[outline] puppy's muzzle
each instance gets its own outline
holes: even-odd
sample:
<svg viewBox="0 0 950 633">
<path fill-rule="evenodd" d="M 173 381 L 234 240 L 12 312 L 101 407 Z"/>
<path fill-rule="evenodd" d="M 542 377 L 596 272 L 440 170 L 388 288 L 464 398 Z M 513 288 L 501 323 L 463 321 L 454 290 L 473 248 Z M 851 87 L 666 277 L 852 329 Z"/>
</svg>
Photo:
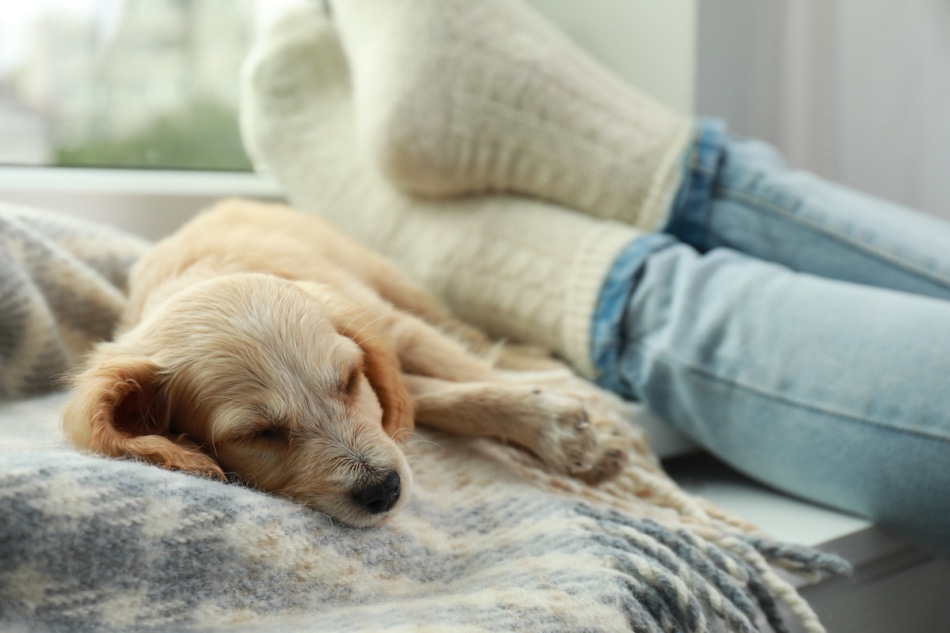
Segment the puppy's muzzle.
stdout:
<svg viewBox="0 0 950 633">
<path fill-rule="evenodd" d="M 376 514 L 388 511 L 398 502 L 401 492 L 401 480 L 399 475 L 395 470 L 391 470 L 381 482 L 352 491 L 352 498 L 369 513 Z"/>
</svg>

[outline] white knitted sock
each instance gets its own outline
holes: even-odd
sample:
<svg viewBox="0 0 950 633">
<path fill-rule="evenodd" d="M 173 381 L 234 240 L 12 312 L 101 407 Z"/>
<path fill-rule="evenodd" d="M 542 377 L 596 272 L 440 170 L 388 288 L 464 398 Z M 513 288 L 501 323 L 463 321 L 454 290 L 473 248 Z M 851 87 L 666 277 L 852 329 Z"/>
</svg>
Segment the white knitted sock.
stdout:
<svg viewBox="0 0 950 633">
<path fill-rule="evenodd" d="M 666 216 L 679 180 L 679 162 L 690 137 L 691 123 L 610 73 L 521 0 L 332 0 L 333 18 L 350 62 L 355 94 L 357 130 L 361 151 L 378 165 L 387 177 L 407 192 L 439 197 L 488 192 L 512 192 L 550 201 L 603 218 L 616 219 L 647 230 L 656 230 Z"/>
<path fill-rule="evenodd" d="M 455 313 L 495 335 L 540 344 L 555 350 L 589 376 L 592 370 L 589 354 L 589 326 L 601 284 L 618 252 L 639 233 L 623 224 L 599 220 L 536 201 L 504 196 L 487 196 L 451 201 L 413 199 L 398 190 L 371 165 L 357 156 L 348 70 L 336 33 L 318 7 L 308 6 L 296 9 L 274 24 L 247 61 L 243 78 L 242 127 L 246 146 L 257 164 L 273 172 L 296 207 L 319 212 L 344 230 L 385 255 L 446 302 Z"/>
</svg>

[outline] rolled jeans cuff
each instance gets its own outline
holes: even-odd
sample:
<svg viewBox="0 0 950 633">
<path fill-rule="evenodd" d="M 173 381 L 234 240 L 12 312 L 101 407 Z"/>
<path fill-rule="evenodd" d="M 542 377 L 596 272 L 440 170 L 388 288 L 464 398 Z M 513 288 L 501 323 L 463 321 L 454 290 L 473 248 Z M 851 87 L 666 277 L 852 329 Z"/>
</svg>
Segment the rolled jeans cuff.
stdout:
<svg viewBox="0 0 950 633">
<path fill-rule="evenodd" d="M 590 337 L 591 343 L 591 358 L 594 364 L 594 380 L 601 386 L 625 397 L 635 399 L 618 371 L 623 351 L 626 347 L 623 320 L 631 297 L 636 287 L 648 258 L 654 254 L 678 243 L 672 236 L 660 232 L 641 236 L 629 242 L 616 258 L 601 287 L 591 323 Z"/>
<path fill-rule="evenodd" d="M 661 230 L 700 250 L 708 228 L 708 217 L 712 195 L 724 151 L 727 135 L 725 123 L 717 119 L 702 119 L 696 122 L 693 140 L 683 159 L 680 185 L 676 194 L 667 220 Z"/>
</svg>

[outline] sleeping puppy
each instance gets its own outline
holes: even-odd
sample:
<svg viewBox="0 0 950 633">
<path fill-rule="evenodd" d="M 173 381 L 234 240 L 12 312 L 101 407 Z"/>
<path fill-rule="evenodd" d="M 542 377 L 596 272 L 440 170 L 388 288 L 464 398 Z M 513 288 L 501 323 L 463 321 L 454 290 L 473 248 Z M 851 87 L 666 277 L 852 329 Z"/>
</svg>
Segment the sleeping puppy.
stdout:
<svg viewBox="0 0 950 633">
<path fill-rule="evenodd" d="M 71 383 L 76 391 L 64 414 L 64 430 L 74 444 L 109 456 L 137 458 L 168 468 L 225 480 L 225 473 L 254 487 L 288 497 L 352 526 L 373 527 L 395 513 L 410 495 L 411 473 L 400 444 L 411 436 L 415 420 L 458 434 L 492 437 L 517 444 L 560 471 L 597 481 L 621 470 L 625 457 L 623 444 L 608 433 L 598 445 L 596 415 L 592 425 L 583 402 L 572 395 L 505 379 L 484 356 L 492 344 L 479 332 L 462 323 L 380 257 L 337 232 L 320 219 L 281 206 L 229 200 L 205 212 L 151 250 L 132 270 L 129 307 L 114 341 L 100 344 Z"/>
</svg>

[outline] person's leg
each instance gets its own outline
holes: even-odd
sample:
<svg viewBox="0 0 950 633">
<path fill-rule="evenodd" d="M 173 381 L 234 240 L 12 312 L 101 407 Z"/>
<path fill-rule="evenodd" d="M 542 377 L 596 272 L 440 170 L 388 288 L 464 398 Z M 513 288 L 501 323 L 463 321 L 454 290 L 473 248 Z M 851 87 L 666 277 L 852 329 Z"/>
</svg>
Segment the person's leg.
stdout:
<svg viewBox="0 0 950 633">
<path fill-rule="evenodd" d="M 796 270 L 833 278 L 942 297 L 950 296 L 950 226 L 801 172 L 789 171 L 775 151 L 762 143 L 730 139 L 719 126 L 705 123 L 703 158 L 688 151 L 689 121 L 604 69 L 530 7 L 517 0 L 417 0 L 381 5 L 371 0 L 332 1 L 334 22 L 345 48 L 355 89 L 356 135 L 363 157 L 381 168 L 391 182 L 405 191 L 436 198 L 491 192 L 510 192 L 550 201 L 597 217 L 614 219 L 651 232 L 662 226 L 701 251 L 724 245 Z M 690 168 L 684 176 L 676 167 L 684 156 Z M 710 183 L 705 195 L 696 188 L 696 179 Z"/>
<path fill-rule="evenodd" d="M 941 350 L 950 349 L 950 302 L 800 274 L 721 247 L 702 254 L 668 236 L 654 236 L 633 242 L 619 260 L 601 296 L 592 329 L 593 351 L 600 384 L 641 402 L 714 453 L 755 478 L 802 497 L 866 516 L 950 552 L 950 398 L 947 386 L 950 357 Z"/>
<path fill-rule="evenodd" d="M 704 252 L 723 246 L 800 271 L 836 279 L 941 298 L 950 300 L 950 223 L 827 181 L 809 173 L 789 169 L 777 151 L 763 142 L 731 138 L 718 121 L 705 121 L 685 159 L 684 178 L 664 230 Z"/>
</svg>

